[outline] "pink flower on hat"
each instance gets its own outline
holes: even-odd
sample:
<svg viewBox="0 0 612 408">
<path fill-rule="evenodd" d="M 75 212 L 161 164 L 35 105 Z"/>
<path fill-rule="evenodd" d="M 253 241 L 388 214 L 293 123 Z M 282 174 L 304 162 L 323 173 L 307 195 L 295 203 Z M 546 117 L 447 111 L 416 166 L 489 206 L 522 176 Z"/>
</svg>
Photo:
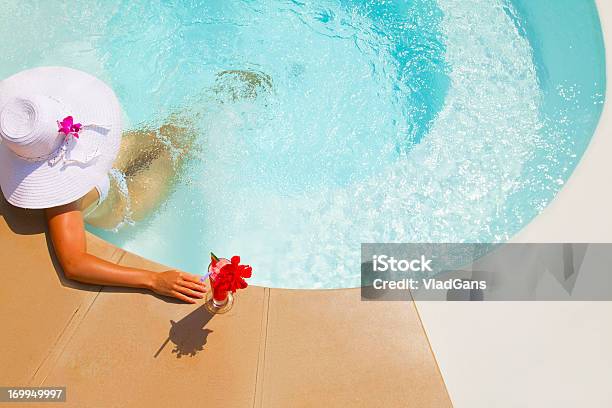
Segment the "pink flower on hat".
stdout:
<svg viewBox="0 0 612 408">
<path fill-rule="evenodd" d="M 82 127 L 81 123 L 74 123 L 73 124 L 74 120 L 72 116 L 66 116 L 61 122 L 57 120 L 58 128 L 58 132 L 64 133 L 67 136 L 65 137 L 72 136 L 76 138 L 79 138 L 78 132 L 80 131 Z"/>
</svg>

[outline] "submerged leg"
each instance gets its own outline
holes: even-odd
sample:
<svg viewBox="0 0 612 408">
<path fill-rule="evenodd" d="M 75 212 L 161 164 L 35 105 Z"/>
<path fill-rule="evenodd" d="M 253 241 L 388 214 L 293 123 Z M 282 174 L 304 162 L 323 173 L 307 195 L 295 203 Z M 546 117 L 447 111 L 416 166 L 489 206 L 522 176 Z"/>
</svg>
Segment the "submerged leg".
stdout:
<svg viewBox="0 0 612 408">
<path fill-rule="evenodd" d="M 133 132 L 125 135 L 125 145 L 116 163 L 117 168 L 124 174 L 130 198 L 131 218 L 135 221 L 141 220 L 158 207 L 161 202 L 170 192 L 172 187 L 176 182 L 187 159 L 196 136 L 196 132 L 192 125 L 184 124 L 178 125 L 172 122 L 177 118 L 171 115 L 166 123 L 156 132 L 144 130 Z"/>
<path fill-rule="evenodd" d="M 124 133 L 119 154 L 113 165 L 124 175 L 129 198 L 122 194 L 118 180 L 111 180 L 112 187 L 107 199 L 86 221 L 92 225 L 104 228 L 112 228 L 119 224 L 128 210 L 132 220 L 140 221 L 158 207 L 171 190 L 181 173 L 187 160 L 194 155 L 197 130 L 194 124 L 200 120 L 203 113 L 186 110 L 169 115 L 164 124 L 158 128 L 154 127 L 146 127 Z M 261 94 L 272 91 L 272 80 L 268 75 L 260 72 L 232 70 L 220 72 L 217 76 L 215 85 L 212 89 L 218 102 L 224 102 L 255 98 Z"/>
</svg>

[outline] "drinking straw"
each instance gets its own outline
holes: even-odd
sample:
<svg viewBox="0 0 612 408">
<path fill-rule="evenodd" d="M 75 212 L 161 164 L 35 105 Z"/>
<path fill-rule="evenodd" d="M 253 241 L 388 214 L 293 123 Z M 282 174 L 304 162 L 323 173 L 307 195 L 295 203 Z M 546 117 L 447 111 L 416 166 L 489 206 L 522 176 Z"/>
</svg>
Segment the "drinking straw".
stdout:
<svg viewBox="0 0 612 408">
<path fill-rule="evenodd" d="M 211 273 L 209 270 L 208 272 L 204 274 L 204 275 L 199 278 L 200 282 L 204 282 L 209 276 Z"/>
<path fill-rule="evenodd" d="M 211 271 L 209 270 L 201 277 L 200 278 L 200 282 L 204 282 L 208 277 L 211 273 Z M 210 252 L 211 259 L 218 263 L 219 259 L 213 252 Z"/>
</svg>

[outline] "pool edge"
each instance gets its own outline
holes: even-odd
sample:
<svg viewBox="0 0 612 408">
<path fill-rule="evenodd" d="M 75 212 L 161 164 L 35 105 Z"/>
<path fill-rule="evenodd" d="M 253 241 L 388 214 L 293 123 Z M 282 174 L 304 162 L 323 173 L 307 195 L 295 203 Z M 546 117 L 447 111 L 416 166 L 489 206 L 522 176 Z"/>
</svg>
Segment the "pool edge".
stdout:
<svg viewBox="0 0 612 408">
<path fill-rule="evenodd" d="M 602 112 L 596 129 L 587 147 L 578 164 L 564 186 L 555 196 L 545 209 L 513 237 L 509 242 L 612 242 L 612 189 L 604 188 L 609 183 L 610 173 L 604 170 L 609 169 L 612 163 L 607 156 L 612 150 L 612 108 L 609 101 L 612 96 L 612 61 L 612 3 L 601 0 L 595 0 L 604 40 L 606 73 L 606 96 Z"/>
</svg>

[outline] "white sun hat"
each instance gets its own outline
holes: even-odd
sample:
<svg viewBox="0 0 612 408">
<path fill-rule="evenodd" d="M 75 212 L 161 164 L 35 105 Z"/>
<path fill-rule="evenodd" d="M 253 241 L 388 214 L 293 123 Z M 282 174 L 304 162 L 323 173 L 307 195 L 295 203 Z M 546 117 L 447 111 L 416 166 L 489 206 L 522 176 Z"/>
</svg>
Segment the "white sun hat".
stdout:
<svg viewBox="0 0 612 408">
<path fill-rule="evenodd" d="M 65 67 L 40 67 L 19 72 L 0 82 L 0 187 L 8 202 L 18 207 L 34 209 L 48 208 L 69 203 L 81 198 L 105 178 L 119 150 L 122 128 L 122 111 L 118 100 L 111 88 L 96 77 L 81 71 Z M 66 134 L 59 130 L 59 123 L 70 115 L 76 123 L 82 124 L 80 130 Z"/>
</svg>

